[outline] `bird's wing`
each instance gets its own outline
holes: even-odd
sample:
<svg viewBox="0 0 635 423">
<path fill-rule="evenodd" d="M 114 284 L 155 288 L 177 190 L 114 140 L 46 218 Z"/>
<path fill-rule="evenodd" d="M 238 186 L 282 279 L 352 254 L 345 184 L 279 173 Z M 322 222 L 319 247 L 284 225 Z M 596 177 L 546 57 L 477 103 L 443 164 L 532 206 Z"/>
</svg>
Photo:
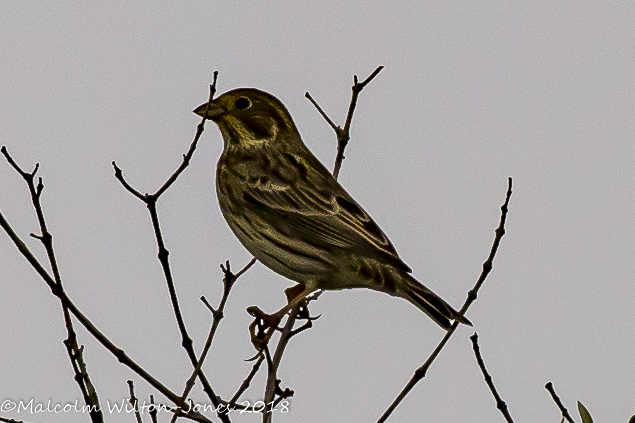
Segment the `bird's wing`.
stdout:
<svg viewBox="0 0 635 423">
<path fill-rule="evenodd" d="M 302 166 L 298 172 L 289 171 L 281 172 L 266 184 L 258 183 L 248 183 L 242 196 L 253 213 L 260 214 L 271 225 L 285 225 L 287 230 L 292 229 L 295 235 L 321 248 L 338 248 L 352 251 L 356 254 L 377 259 L 391 264 L 407 272 L 412 271 L 399 257 L 393 245 L 376 223 L 342 187 L 315 157 L 293 156 L 288 166 L 297 168 L 298 164 Z"/>
</svg>

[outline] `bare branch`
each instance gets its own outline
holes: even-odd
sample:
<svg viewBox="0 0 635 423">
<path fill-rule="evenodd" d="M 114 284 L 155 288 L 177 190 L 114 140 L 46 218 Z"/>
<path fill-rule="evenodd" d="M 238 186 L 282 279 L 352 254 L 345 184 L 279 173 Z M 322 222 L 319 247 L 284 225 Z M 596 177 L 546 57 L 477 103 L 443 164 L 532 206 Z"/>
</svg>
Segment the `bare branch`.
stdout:
<svg viewBox="0 0 635 423">
<path fill-rule="evenodd" d="M 203 385 L 203 388 L 216 410 L 221 403 L 198 364 L 198 360 L 194 351 L 192 339 L 189 335 L 182 316 L 169 262 L 169 252 L 165 246 L 160 226 L 156 204 L 160 196 L 175 182 L 178 177 L 188 166 L 195 150 L 199 139 L 203 132 L 206 119 L 202 117 L 202 121 L 198 124 L 196 133 L 187 153 L 183 155 L 183 159 L 180 165 L 159 189 L 153 194 L 143 194 L 131 186 L 125 179 L 121 170 L 113 160 L 112 164 L 117 178 L 127 191 L 145 203 L 149 211 L 158 248 L 158 257 L 161 264 L 168 288 L 172 305 L 182 339 L 182 345 L 195 369 L 200 369 L 196 371 Z M 218 72 L 215 71 L 210 89 L 209 102 L 211 102 L 215 94 Z M 229 417 L 225 414 L 217 414 L 224 423 L 230 423 Z"/>
<path fill-rule="evenodd" d="M 274 401 L 275 389 L 279 381 L 277 378 L 277 371 L 285 349 L 290 339 L 290 335 L 294 326 L 299 307 L 297 304 L 291 311 L 288 317 L 279 340 L 274 356 L 270 361 L 268 368 L 268 373 L 264 401 L 265 405 L 272 403 Z M 263 423 L 271 423 L 272 416 L 272 412 L 268 412 L 265 408 L 263 416 Z"/>
<path fill-rule="evenodd" d="M 280 394 L 278 390 L 280 381 L 277 378 L 277 373 L 283 354 L 290 339 L 298 333 L 308 328 L 302 327 L 294 332 L 293 328 L 297 319 L 306 319 L 309 323 L 317 318 L 313 318 L 309 316 L 308 307 L 309 302 L 315 300 L 321 295 L 321 290 L 307 297 L 305 302 L 298 303 L 289 313 L 286 323 L 282 330 L 273 358 L 268 361 L 269 368 L 264 400 L 265 405 L 272 404 L 274 405 L 268 409 L 272 410 L 279 401 L 293 395 L 293 390 L 284 390 L 284 396 L 278 398 L 278 400 L 274 400 L 276 394 Z M 264 409 L 263 423 L 271 423 L 272 412 L 268 412 Z M 268 349 L 264 352 L 268 355 Z"/>
<path fill-rule="evenodd" d="M 486 382 L 496 401 L 497 407 L 501 412 L 505 418 L 508 423 L 513 423 L 513 420 L 508 410 L 507 405 L 502 399 L 498 393 L 493 383 L 492 377 L 487 371 L 483 360 L 480 353 L 480 349 L 478 343 L 478 336 L 475 332 L 470 338 L 473 344 L 473 348 L 477 362 L 484 376 Z"/>
<path fill-rule="evenodd" d="M 218 309 L 215 310 L 207 304 L 209 308 L 213 310 L 213 322 L 211 327 L 205 344 L 203 350 L 193 371 L 185 386 L 179 402 L 177 403 L 178 409 L 173 415 L 171 422 L 174 423 L 181 413 L 181 410 L 191 390 L 194 386 L 196 378 L 200 372 L 205 359 L 211 347 L 213 339 L 224 313 L 224 309 L 231 289 L 238 277 L 243 274 L 257 261 L 254 257 L 250 262 L 241 269 L 238 274 L 232 274 L 229 260 L 226 261 L 226 266 L 220 266 L 224 273 L 224 291 Z M 220 405 L 215 407 L 218 409 Z"/>
<path fill-rule="evenodd" d="M 352 95 L 345 124 L 343 129 L 335 124 L 326 114 L 323 110 L 311 96 L 307 91 L 304 96 L 312 103 L 335 132 L 337 137 L 338 143 L 337 154 L 333 174 L 337 180 L 344 157 L 345 159 L 344 152 L 346 147 L 350 139 L 350 128 L 352 121 L 353 115 L 359 95 L 363 88 L 375 78 L 383 68 L 383 66 L 378 66 L 363 82 L 359 83 L 357 75 L 354 75 L 354 83 L 352 87 Z"/>
<path fill-rule="evenodd" d="M 56 283 L 13 230 L 0 211 L 0 225 L 5 231 L 14 243 L 20 252 L 47 284 L 54 295 L 58 297 L 62 303 L 78 320 L 88 331 L 92 336 L 96 339 L 122 363 L 140 376 L 156 389 L 172 401 L 176 403 L 179 397 L 160 382 L 152 376 L 133 360 L 121 349 L 115 345 L 100 331 L 96 327 L 76 306 L 66 294 L 61 286 Z M 196 413 L 189 413 L 187 417 L 197 421 L 206 422 L 211 422 L 206 417 Z"/>
<path fill-rule="evenodd" d="M 75 330 L 67 307 L 62 303 L 62 308 L 67 334 L 67 338 L 64 342 L 75 376 L 75 380 L 79 387 L 86 404 L 89 408 L 92 423 L 100 423 L 104 421 L 97 393 L 90 379 L 83 357 L 83 348 L 79 347 Z M 56 257 L 53 246 L 53 237 L 47 227 L 41 202 L 41 194 L 44 187 L 42 177 L 38 178 L 37 187 L 35 183 L 35 176 L 39 168 L 39 164 L 34 165 L 34 170 L 30 173 L 23 171 L 11 156 L 4 145 L 0 150 L 10 165 L 20 174 L 27 184 L 40 229 L 42 235 L 29 234 L 34 238 L 39 240 L 44 246 L 53 274 L 54 282 L 58 289 L 62 289 L 62 282 Z"/>
<path fill-rule="evenodd" d="M 128 380 L 127 382 L 129 387 L 129 391 L 130 397 L 129 402 L 133 407 L 137 423 L 142 423 L 142 421 L 140 411 L 138 405 L 138 399 L 135 395 L 134 388 L 134 384 L 132 380 Z"/>
<path fill-rule="evenodd" d="M 240 397 L 249 387 L 251 382 L 255 376 L 258 371 L 260 366 L 265 359 L 265 354 L 261 351 L 258 355 L 258 359 L 254 364 L 251 371 L 247 377 L 243 381 L 241 385 L 229 402 L 227 406 L 230 410 L 235 406 Z"/>
<path fill-rule="evenodd" d="M 309 92 L 305 92 L 305 96 L 314 106 L 322 116 L 336 133 L 339 133 L 339 131 L 342 131 L 340 127 L 335 124 L 328 116 L 324 111 L 312 97 Z"/>
<path fill-rule="evenodd" d="M 0 417 L 0 422 L 5 423 L 27 423 L 21 420 L 17 420 Z"/>
<path fill-rule="evenodd" d="M 152 395 L 150 395 L 150 402 L 152 407 L 151 407 L 149 412 L 151 419 L 152 423 L 157 423 L 158 421 L 158 412 L 156 407 L 155 406 L 154 396 Z"/>
<path fill-rule="evenodd" d="M 493 261 L 505 231 L 505 224 L 508 210 L 508 206 L 512 192 L 512 177 L 508 178 L 508 187 L 504 204 L 501 207 L 501 214 L 499 226 L 495 231 L 495 237 L 487 260 L 484 262 L 482 271 L 473 289 L 469 291 L 468 296 L 459 314 L 464 315 L 472 303 L 476 300 L 478 291 L 484 282 L 491 270 L 493 265 Z M 410 380 L 393 402 L 380 418 L 377 423 L 385 422 L 386 420 L 417 383 L 425 377 L 428 369 L 441 351 L 460 323 L 456 320 L 451 327 L 426 361 L 422 366 L 415 370 L 414 374 Z"/>
<path fill-rule="evenodd" d="M 552 382 L 548 382 L 545 386 L 545 387 L 551 395 L 554 401 L 561 411 L 562 415 L 562 418 L 567 420 L 570 423 L 575 423 L 573 419 L 571 417 L 568 411 L 559 398 L 554 389 L 553 386 Z"/>
</svg>

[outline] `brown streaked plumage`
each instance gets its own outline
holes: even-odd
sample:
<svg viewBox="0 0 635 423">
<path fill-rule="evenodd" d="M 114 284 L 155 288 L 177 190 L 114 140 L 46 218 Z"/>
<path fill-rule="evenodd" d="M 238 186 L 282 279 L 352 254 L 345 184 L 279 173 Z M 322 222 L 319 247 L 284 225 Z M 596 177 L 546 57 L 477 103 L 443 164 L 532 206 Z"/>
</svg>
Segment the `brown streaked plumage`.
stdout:
<svg viewBox="0 0 635 423">
<path fill-rule="evenodd" d="M 332 290 L 362 287 L 373 289 L 406 299 L 425 312 L 446 330 L 453 320 L 471 324 L 443 300 L 412 277 L 411 270 L 399 257 L 392 243 L 366 212 L 345 190 L 304 144 L 290 114 L 281 102 L 270 94 L 256 89 L 243 88 L 226 92 L 210 103 L 199 106 L 194 112 L 217 123 L 224 139 L 224 150 L 217 164 L 217 193 L 221 210 L 232 231 L 251 254 L 274 271 L 301 284 L 302 297 L 318 289 Z"/>
</svg>

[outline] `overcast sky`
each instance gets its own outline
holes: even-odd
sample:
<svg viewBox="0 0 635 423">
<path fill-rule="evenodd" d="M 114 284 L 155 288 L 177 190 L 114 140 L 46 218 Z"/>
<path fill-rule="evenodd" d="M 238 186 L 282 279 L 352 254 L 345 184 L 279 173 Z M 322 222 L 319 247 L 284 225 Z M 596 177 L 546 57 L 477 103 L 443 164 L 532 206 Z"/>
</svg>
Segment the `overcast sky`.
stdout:
<svg viewBox="0 0 635 423">
<path fill-rule="evenodd" d="M 192 139 L 199 119 L 190 111 L 206 100 L 213 70 L 220 70 L 219 93 L 236 87 L 258 87 L 284 101 L 309 148 L 331 169 L 336 151 L 335 135 L 303 95 L 308 90 L 337 123 L 344 124 L 353 73 L 364 78 L 380 64 L 386 67 L 361 95 L 339 181 L 380 224 L 416 277 L 458 309 L 475 282 L 491 246 L 509 176 L 515 178 L 507 228 L 491 274 L 468 313 L 474 328 L 460 327 L 423 380 L 394 412 L 390 422 L 503 422 L 474 359 L 469 336 L 477 330 L 484 359 L 516 422 L 559 422 L 561 414 L 543 386 L 550 380 L 577 421 L 576 400 L 583 401 L 597 422 L 626 422 L 635 412 L 635 165 L 635 2 L 540 1 L 529 4 L 493 1 L 343 2 L 81 2 L 4 2 L 0 19 L 0 141 L 25 169 L 38 162 L 45 186 L 42 198 L 67 293 L 84 313 L 119 346 L 171 389 L 180 393 L 191 370 L 172 313 L 147 210 L 114 179 L 110 162 L 116 160 L 130 183 L 142 192 L 155 191 L 179 164 Z M 380 293 L 359 289 L 327 293 L 310 306 L 313 314 L 322 314 L 312 329 L 292 339 L 279 372 L 283 386 L 295 390 L 288 414 L 276 414 L 274 422 L 375 422 L 444 335 L 442 329 L 409 303 Z M 251 259 L 220 215 L 214 188 L 215 166 L 223 147 L 219 130 L 210 122 L 189 167 L 159 202 L 159 213 L 185 321 L 200 353 L 212 317 L 198 298 L 203 295 L 216 305 L 222 293 L 219 264 L 229 259 L 236 269 Z M 0 400 L 69 403 L 81 398 L 62 342 L 66 335 L 59 304 L 4 233 L 0 233 Z M 255 354 L 248 333 L 250 304 L 272 312 L 285 304 L 284 289 L 293 283 L 258 264 L 240 279 L 232 293 L 212 351 L 203 369 L 219 394 L 229 399 L 252 367 L 243 360 Z M 87 366 L 103 405 L 127 398 L 127 378 L 135 380 L 138 398 L 158 393 L 120 363 L 76 323 Z M 27 236 L 38 229 L 24 182 L 0 159 L 0 210 L 42 261 L 46 258 L 38 241 Z M 0 416 L 36 422 L 87 422 L 88 416 L 0 412 Z M 243 398 L 253 402 L 263 397 L 264 372 Z M 107 422 L 132 422 L 133 416 L 106 413 Z M 234 415 L 234 422 L 258 422 L 260 415 Z M 196 401 L 207 402 L 198 384 L 191 394 Z"/>
</svg>

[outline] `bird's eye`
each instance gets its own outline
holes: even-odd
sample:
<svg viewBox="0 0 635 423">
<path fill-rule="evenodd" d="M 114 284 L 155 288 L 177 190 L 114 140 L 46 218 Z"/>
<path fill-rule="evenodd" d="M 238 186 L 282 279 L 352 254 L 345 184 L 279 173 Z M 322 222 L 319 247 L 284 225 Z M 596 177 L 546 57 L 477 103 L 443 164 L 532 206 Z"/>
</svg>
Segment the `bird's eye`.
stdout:
<svg viewBox="0 0 635 423">
<path fill-rule="evenodd" d="M 251 103 L 249 99 L 245 97 L 241 97 L 237 99 L 235 103 L 235 107 L 240 110 L 243 110 L 249 108 L 251 105 Z"/>
</svg>

